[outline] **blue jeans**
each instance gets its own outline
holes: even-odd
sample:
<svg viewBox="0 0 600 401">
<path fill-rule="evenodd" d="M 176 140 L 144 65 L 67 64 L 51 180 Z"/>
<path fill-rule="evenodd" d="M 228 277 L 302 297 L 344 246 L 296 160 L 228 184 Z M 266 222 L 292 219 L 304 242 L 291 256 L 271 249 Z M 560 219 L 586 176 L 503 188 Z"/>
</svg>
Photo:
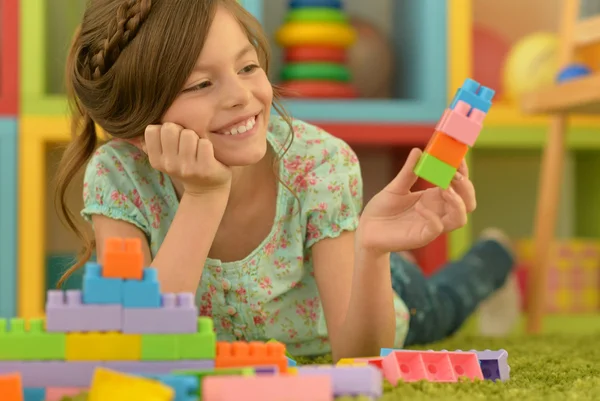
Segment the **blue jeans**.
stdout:
<svg viewBox="0 0 600 401">
<path fill-rule="evenodd" d="M 441 340 L 455 333 L 465 321 L 478 307 L 481 302 L 502 286 L 512 271 L 514 263 L 513 256 L 495 240 L 488 239 L 476 243 L 461 259 L 447 264 L 430 277 L 425 277 L 419 267 L 398 254 L 392 253 L 391 260 L 392 286 L 394 290 L 406 304 L 411 315 L 405 346 L 427 344 Z"/>
</svg>

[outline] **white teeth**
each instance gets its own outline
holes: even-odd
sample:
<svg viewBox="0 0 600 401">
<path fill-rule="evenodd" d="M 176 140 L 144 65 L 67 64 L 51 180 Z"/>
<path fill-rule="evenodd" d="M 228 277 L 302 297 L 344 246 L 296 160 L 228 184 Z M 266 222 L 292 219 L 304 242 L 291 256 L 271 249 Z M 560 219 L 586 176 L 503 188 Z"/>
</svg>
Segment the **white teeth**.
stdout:
<svg viewBox="0 0 600 401">
<path fill-rule="evenodd" d="M 225 131 L 220 132 L 225 135 L 235 135 L 244 133 L 252 129 L 256 123 L 255 118 L 256 117 L 252 117 L 245 121 L 246 122 L 241 123 L 237 126 Z"/>
</svg>

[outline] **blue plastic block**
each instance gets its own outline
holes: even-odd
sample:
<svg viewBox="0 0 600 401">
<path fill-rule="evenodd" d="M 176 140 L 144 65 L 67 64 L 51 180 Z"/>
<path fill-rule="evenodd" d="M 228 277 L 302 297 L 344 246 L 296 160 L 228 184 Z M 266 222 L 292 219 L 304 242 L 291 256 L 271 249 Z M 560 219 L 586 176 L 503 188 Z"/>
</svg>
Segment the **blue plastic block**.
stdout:
<svg viewBox="0 0 600 401">
<path fill-rule="evenodd" d="M 343 9 L 342 0 L 292 0 L 289 2 L 289 6 L 291 9 L 306 8 L 313 8 L 311 7 L 320 8 L 326 8 Z"/>
<path fill-rule="evenodd" d="M 556 81 L 560 83 L 583 77 L 591 74 L 592 70 L 584 64 L 572 64 L 562 69 L 557 76 Z"/>
<path fill-rule="evenodd" d="M 83 289 L 83 304 L 121 304 L 123 291 L 124 282 L 122 279 L 112 278 L 105 278 L 101 276 L 101 266 L 97 263 L 90 262 L 86 264 L 82 287 Z"/>
<path fill-rule="evenodd" d="M 46 398 L 46 392 L 45 388 L 29 388 L 25 387 L 23 392 L 24 394 L 24 401 L 44 401 Z"/>
<path fill-rule="evenodd" d="M 143 280 L 125 280 L 123 286 L 123 291 L 122 304 L 124 308 L 159 308 L 161 305 L 161 299 L 160 288 L 157 276 L 157 270 L 154 268 L 144 268 Z"/>
<path fill-rule="evenodd" d="M 167 386 L 171 387 L 174 390 L 175 394 L 173 401 L 197 401 L 200 389 L 198 376 L 174 375 L 167 374 L 163 375 L 142 374 L 138 376 L 156 380 Z"/>
<path fill-rule="evenodd" d="M 401 349 L 386 348 L 382 348 L 380 351 L 380 357 L 384 357 L 387 356 L 393 352 L 394 351 L 399 350 Z"/>
<path fill-rule="evenodd" d="M 293 367 L 297 366 L 297 362 L 294 360 L 288 357 L 286 357 L 288 360 L 288 367 Z"/>
<path fill-rule="evenodd" d="M 467 78 L 460 89 L 458 89 L 456 94 L 449 107 L 453 109 L 458 101 L 463 101 L 474 108 L 487 113 L 491 107 L 493 98 L 495 94 L 494 90 L 480 85 L 477 81 Z"/>
</svg>

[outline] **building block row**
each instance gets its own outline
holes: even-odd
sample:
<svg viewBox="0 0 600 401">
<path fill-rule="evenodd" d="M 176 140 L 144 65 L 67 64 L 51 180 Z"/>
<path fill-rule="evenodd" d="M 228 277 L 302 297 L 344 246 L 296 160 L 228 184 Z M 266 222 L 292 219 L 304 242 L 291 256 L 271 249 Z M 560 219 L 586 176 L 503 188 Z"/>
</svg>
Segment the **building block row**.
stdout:
<svg viewBox="0 0 600 401">
<path fill-rule="evenodd" d="M 108 238 L 105 242 L 102 271 L 102 277 L 107 278 L 111 278 L 135 280 L 143 280 L 144 260 L 142 249 L 142 243 L 140 238 Z"/>
<path fill-rule="evenodd" d="M 108 331 L 120 331 L 124 333 L 139 334 L 195 333 L 197 329 L 198 309 L 195 305 L 193 294 L 189 293 L 175 294 L 170 293 L 159 295 L 160 306 L 156 308 L 127 308 L 118 303 L 112 304 L 88 304 L 83 302 L 83 294 L 78 290 L 69 290 L 65 292 L 58 290 L 51 290 L 47 293 L 46 316 L 46 331 L 51 332 Z"/>
<path fill-rule="evenodd" d="M 176 392 L 168 386 L 158 381 L 121 373 L 103 368 L 97 368 L 94 373 L 87 399 L 89 401 L 130 401 L 135 399 L 159 401 L 173 401 Z"/>
<path fill-rule="evenodd" d="M 0 319 L 0 360 L 64 360 L 66 352 L 66 335 L 63 333 L 49 333 L 45 332 L 42 319 L 33 319 L 29 320 L 29 330 L 26 330 L 24 319 L 16 318 L 8 320 L 4 319 Z"/>
<path fill-rule="evenodd" d="M 285 352 L 285 346 L 281 343 L 269 342 L 265 343 L 259 342 L 217 342 L 216 350 L 215 365 L 218 368 L 244 367 L 247 366 L 277 366 L 280 373 L 286 373 L 288 369 L 288 361 Z"/>
<path fill-rule="evenodd" d="M 332 383 L 333 397 L 346 396 L 354 396 L 365 395 L 376 399 L 382 396 L 383 388 L 383 377 L 381 371 L 375 367 L 370 365 L 362 366 L 336 366 L 315 365 L 311 366 L 302 366 L 298 368 L 297 372 L 299 376 L 314 375 L 327 375 L 331 377 Z"/>
<path fill-rule="evenodd" d="M 202 401 L 221 401 L 234 400 L 257 401 L 334 401 L 331 377 L 326 375 L 299 375 L 289 376 L 257 376 L 249 377 L 217 376 L 205 377 L 202 386 Z"/>
<path fill-rule="evenodd" d="M 127 280 L 119 278 L 107 278 L 102 276 L 102 267 L 99 263 L 88 262 L 85 267 L 82 288 L 83 286 L 83 302 L 86 304 L 120 304 L 125 308 L 159 308 L 161 305 L 161 299 L 160 288 L 156 269 L 148 267 L 143 269 L 143 276 L 142 280 Z"/>
<path fill-rule="evenodd" d="M 20 372 L 22 381 L 24 387 L 51 388 L 89 388 L 96 368 L 100 367 L 124 373 L 141 375 L 146 374 L 169 374 L 174 371 L 215 369 L 215 364 L 213 360 L 182 360 L 180 361 L 160 361 L 150 362 L 146 361 L 102 362 L 77 362 L 55 361 L 14 361 L 0 362 L 0 375 Z"/>
</svg>

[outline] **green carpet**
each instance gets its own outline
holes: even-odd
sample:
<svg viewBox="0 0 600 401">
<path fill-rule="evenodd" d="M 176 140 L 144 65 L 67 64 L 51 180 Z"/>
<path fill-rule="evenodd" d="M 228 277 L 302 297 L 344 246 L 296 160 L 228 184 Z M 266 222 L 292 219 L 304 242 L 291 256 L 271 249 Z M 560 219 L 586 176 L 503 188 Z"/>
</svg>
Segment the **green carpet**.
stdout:
<svg viewBox="0 0 600 401">
<path fill-rule="evenodd" d="M 387 385 L 381 401 L 399 401 L 403 400 L 418 401 L 432 400 L 453 401 L 489 401 L 504 400 L 533 401 L 600 400 L 600 316 L 563 317 L 554 317 L 547 319 L 545 330 L 548 334 L 537 336 L 525 336 L 520 325 L 508 338 L 500 339 L 484 338 L 473 334 L 473 322 L 468 323 L 460 334 L 446 341 L 423 348 L 438 350 L 444 349 L 453 350 L 459 349 L 466 350 L 504 349 L 508 351 L 508 362 L 511 369 L 509 382 L 493 382 L 429 383 L 425 382 L 406 384 L 401 383 L 395 389 Z M 323 357 L 312 360 L 299 358 L 298 363 L 329 363 L 330 359 Z M 340 397 L 337 401 L 364 400 L 360 398 Z M 73 401 L 85 401 L 85 397 L 71 399 Z"/>
</svg>

